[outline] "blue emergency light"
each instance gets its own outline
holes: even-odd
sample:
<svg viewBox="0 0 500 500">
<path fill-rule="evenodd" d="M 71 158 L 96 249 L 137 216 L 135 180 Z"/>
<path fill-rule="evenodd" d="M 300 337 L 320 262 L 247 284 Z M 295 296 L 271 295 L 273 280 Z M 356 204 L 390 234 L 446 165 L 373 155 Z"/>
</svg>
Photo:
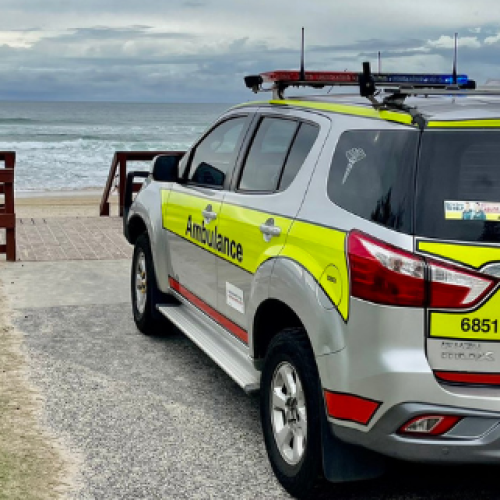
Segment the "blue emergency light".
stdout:
<svg viewBox="0 0 500 500">
<path fill-rule="evenodd" d="M 399 83 L 403 84 L 424 86 L 427 85 L 441 85 L 446 86 L 453 85 L 464 86 L 468 84 L 469 80 L 468 75 L 457 75 L 455 80 L 455 76 L 450 74 L 406 74 L 394 73 L 378 74 L 376 73 L 371 75 L 377 84 L 392 83 Z"/>
</svg>

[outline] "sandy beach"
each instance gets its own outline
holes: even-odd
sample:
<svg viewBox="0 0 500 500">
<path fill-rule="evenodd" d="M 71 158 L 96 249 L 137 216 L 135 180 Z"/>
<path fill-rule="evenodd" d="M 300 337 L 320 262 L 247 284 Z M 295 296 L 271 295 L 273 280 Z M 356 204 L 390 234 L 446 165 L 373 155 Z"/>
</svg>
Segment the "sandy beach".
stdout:
<svg viewBox="0 0 500 500">
<path fill-rule="evenodd" d="M 89 190 L 87 191 L 36 192 L 32 193 L 17 193 L 15 199 L 15 209 L 17 218 L 61 217 L 95 217 L 99 216 L 99 209 L 102 193 L 95 190 Z M 111 215 L 118 215 L 118 196 L 114 194 L 110 197 L 111 211 Z"/>
</svg>

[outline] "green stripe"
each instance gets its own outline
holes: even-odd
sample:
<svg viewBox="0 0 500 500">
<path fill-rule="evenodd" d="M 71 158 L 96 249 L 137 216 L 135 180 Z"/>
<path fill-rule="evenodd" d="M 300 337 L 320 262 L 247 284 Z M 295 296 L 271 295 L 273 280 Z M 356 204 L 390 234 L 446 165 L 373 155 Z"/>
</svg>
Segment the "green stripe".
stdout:
<svg viewBox="0 0 500 500">
<path fill-rule="evenodd" d="M 430 121 L 427 126 L 430 128 L 493 128 L 500 127 L 500 119 L 476 119 L 474 120 L 467 120 L 445 121 Z"/>
<path fill-rule="evenodd" d="M 378 110 L 373 108 L 354 105 L 315 102 L 311 101 L 292 100 L 272 100 L 268 101 L 256 101 L 238 105 L 230 109 L 240 108 L 246 106 L 264 105 L 279 106 L 286 106 L 337 113 L 342 114 L 396 122 L 406 125 L 412 125 L 413 118 L 408 114 L 394 111 Z"/>
</svg>

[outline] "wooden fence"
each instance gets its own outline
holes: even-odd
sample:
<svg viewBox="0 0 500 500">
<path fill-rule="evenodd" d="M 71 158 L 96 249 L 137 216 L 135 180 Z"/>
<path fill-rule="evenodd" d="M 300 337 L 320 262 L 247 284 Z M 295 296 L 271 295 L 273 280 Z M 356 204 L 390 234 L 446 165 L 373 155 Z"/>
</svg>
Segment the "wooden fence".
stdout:
<svg viewBox="0 0 500 500">
<path fill-rule="evenodd" d="M 127 162 L 144 162 L 153 160 L 157 156 L 163 154 L 182 154 L 181 152 L 163 151 L 129 151 L 125 152 L 116 152 L 111 165 L 107 181 L 100 204 L 100 216 L 110 216 L 110 208 L 109 197 L 114 186 L 118 189 L 119 199 L 119 215 L 123 217 L 124 207 L 126 182 L 127 172 Z M 138 191 L 141 185 L 139 182 L 133 185 L 134 192 Z"/>
<path fill-rule="evenodd" d="M 16 261 L 16 223 L 14 201 L 14 171 L 16 155 L 15 152 L 0 152 L 0 161 L 4 162 L 3 169 L 0 165 L 0 192 L 3 196 L 3 203 L 0 203 L 0 229 L 5 229 L 6 235 L 5 244 L 0 244 L 0 254 L 5 254 L 8 261 Z"/>
</svg>

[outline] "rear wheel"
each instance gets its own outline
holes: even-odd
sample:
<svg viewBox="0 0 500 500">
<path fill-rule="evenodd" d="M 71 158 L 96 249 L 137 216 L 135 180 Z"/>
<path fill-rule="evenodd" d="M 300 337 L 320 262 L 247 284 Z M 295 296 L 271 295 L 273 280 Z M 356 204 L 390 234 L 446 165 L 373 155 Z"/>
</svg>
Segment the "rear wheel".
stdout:
<svg viewBox="0 0 500 500">
<path fill-rule="evenodd" d="M 321 429 L 320 412 L 324 410 L 321 400 L 319 377 L 313 354 L 304 328 L 290 328 L 282 331 L 272 341 L 266 356 L 261 382 L 261 419 L 267 452 L 274 472 L 281 484 L 289 493 L 297 498 L 305 499 L 310 498 L 319 482 L 322 470 L 321 445 Z"/>
<path fill-rule="evenodd" d="M 169 330 L 170 325 L 156 309 L 161 297 L 166 295 L 161 293 L 158 288 L 154 271 L 152 255 L 148 236 L 145 232 L 136 240 L 133 256 L 131 274 L 131 291 L 132 305 L 134 320 L 138 329 L 145 334 L 152 334 L 163 333 Z M 168 297 L 161 301 L 168 302 L 172 300 Z"/>
</svg>

